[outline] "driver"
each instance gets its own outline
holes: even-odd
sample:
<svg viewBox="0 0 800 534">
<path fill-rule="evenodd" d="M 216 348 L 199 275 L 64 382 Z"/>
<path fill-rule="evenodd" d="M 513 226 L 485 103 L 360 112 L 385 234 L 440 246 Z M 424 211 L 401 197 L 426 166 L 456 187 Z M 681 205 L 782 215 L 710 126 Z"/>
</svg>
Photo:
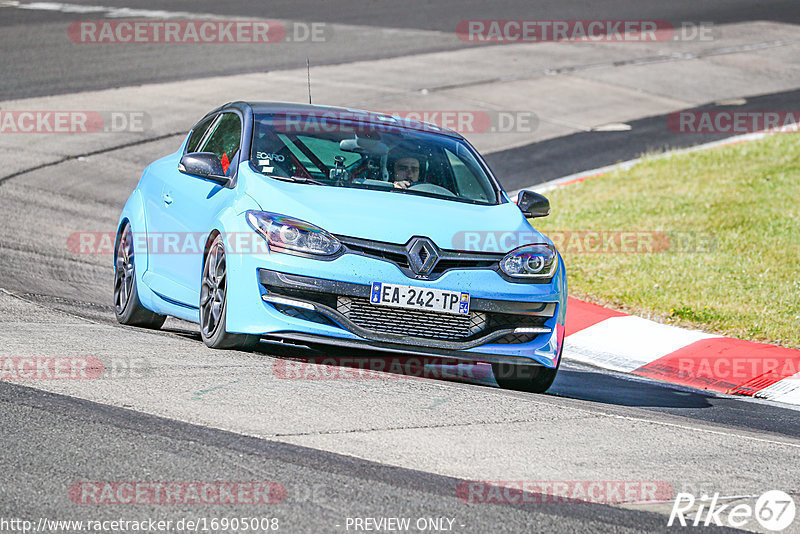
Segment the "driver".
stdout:
<svg viewBox="0 0 800 534">
<path fill-rule="evenodd" d="M 414 183 L 419 181 L 420 175 L 420 159 L 410 156 L 404 156 L 395 160 L 393 167 L 393 180 L 395 188 L 406 189 Z"/>
</svg>

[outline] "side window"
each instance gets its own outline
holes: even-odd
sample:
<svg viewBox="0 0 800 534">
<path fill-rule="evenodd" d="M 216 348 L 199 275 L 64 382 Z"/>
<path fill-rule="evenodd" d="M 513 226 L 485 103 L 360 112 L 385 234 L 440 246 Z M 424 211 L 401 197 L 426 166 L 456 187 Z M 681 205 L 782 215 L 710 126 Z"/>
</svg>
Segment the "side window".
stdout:
<svg viewBox="0 0 800 534">
<path fill-rule="evenodd" d="M 238 115 L 234 113 L 224 113 L 216 123 L 213 131 L 203 144 L 199 151 L 202 152 L 211 152 L 215 154 L 219 157 L 226 175 L 231 175 L 234 171 L 231 164 L 237 159 L 241 141 L 241 121 Z"/>
<path fill-rule="evenodd" d="M 193 129 L 186 147 L 186 153 L 198 152 L 198 147 L 210 125 L 212 124 L 216 116 L 213 116 L 197 124 Z"/>
</svg>

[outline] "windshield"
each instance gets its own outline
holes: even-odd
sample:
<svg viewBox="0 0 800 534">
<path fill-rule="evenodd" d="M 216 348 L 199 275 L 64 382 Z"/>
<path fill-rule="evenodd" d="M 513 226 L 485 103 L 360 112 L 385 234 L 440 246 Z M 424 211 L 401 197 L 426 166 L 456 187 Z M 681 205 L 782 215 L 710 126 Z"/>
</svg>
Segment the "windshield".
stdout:
<svg viewBox="0 0 800 534">
<path fill-rule="evenodd" d="M 411 130 L 388 124 L 375 124 L 325 115 L 295 114 L 264 114 L 255 116 L 250 160 L 254 168 L 263 174 L 277 178 L 292 179 L 328 186 L 369 189 L 427 196 L 480 204 L 498 204 L 498 192 L 487 174 L 465 142 L 439 133 Z"/>
</svg>

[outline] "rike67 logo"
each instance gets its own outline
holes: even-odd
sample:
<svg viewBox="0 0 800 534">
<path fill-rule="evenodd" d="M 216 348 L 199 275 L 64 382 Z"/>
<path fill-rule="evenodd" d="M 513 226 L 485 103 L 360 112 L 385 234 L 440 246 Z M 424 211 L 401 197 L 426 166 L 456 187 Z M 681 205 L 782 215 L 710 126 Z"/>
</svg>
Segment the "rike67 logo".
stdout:
<svg viewBox="0 0 800 534">
<path fill-rule="evenodd" d="M 711 497 L 704 495 L 698 498 L 689 493 L 678 493 L 675 500 L 668 522 L 668 527 L 676 524 L 683 526 L 725 526 L 737 528 L 742 528 L 754 519 L 766 530 L 778 532 L 784 530 L 794 521 L 796 513 L 796 506 L 792 496 L 780 490 L 770 490 L 759 496 L 754 506 L 744 503 L 735 504 L 729 503 L 725 504 L 719 501 L 726 500 L 716 493 Z"/>
</svg>

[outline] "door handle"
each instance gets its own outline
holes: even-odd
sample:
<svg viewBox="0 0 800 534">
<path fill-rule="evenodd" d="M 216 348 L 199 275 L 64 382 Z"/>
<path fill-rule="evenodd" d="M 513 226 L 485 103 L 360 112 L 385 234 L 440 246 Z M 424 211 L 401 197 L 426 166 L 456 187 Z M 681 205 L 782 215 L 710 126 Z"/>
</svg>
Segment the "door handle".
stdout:
<svg viewBox="0 0 800 534">
<path fill-rule="evenodd" d="M 162 195 L 162 199 L 167 206 L 171 205 L 173 202 L 173 200 L 169 194 L 170 193 L 165 193 L 163 194 Z"/>
</svg>

